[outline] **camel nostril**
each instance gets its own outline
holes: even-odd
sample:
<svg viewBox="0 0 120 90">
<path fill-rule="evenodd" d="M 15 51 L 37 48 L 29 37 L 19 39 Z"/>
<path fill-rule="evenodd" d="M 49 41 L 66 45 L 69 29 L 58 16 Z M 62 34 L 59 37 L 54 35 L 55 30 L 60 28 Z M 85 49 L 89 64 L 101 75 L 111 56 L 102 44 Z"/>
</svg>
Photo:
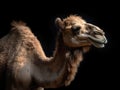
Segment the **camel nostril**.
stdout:
<svg viewBox="0 0 120 90">
<path fill-rule="evenodd" d="M 73 26 L 72 29 L 73 34 L 78 34 L 80 32 L 80 28 L 82 27 L 78 26 Z"/>
</svg>

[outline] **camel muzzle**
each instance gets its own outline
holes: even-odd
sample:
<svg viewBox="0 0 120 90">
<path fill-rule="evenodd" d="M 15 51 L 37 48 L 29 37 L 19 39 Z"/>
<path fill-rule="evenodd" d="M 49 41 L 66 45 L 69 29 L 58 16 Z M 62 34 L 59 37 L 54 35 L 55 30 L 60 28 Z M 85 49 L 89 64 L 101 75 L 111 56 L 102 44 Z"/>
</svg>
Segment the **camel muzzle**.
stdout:
<svg viewBox="0 0 120 90">
<path fill-rule="evenodd" d="M 107 40 L 105 36 L 105 32 L 98 27 L 92 24 L 88 23 L 86 24 L 87 28 L 85 28 L 89 31 L 86 36 L 88 37 L 88 39 L 92 45 L 98 48 L 103 48 L 107 42 Z"/>
</svg>

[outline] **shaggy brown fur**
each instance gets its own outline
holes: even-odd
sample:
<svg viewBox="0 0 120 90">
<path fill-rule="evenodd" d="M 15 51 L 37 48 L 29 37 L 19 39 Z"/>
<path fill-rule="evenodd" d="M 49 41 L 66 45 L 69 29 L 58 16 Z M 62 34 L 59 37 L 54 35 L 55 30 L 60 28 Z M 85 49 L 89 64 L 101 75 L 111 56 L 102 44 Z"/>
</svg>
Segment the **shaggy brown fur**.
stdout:
<svg viewBox="0 0 120 90">
<path fill-rule="evenodd" d="M 36 37 L 31 31 L 29 27 L 24 23 L 20 22 L 13 22 L 12 25 L 13 27 L 9 34 L 0 39 L 0 90 L 43 90 L 43 88 L 56 88 L 64 85 L 66 86 L 70 84 L 74 79 L 79 65 L 83 58 L 83 52 L 87 52 L 89 47 L 93 45 L 100 48 L 103 47 L 106 42 L 106 39 L 102 30 L 96 26 L 88 23 L 81 18 L 81 17 L 73 15 L 70 16 L 62 20 L 58 17 L 55 22 L 58 27 L 60 30 L 59 34 L 57 38 L 56 47 L 55 51 L 52 57 L 46 57 L 46 56 L 42 48 L 40 43 Z"/>
</svg>

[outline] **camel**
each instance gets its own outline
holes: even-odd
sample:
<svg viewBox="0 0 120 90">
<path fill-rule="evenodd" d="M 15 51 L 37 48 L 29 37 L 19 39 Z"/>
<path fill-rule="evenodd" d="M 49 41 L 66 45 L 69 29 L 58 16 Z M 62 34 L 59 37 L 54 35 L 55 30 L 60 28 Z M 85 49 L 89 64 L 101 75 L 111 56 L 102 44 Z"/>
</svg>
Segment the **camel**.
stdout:
<svg viewBox="0 0 120 90">
<path fill-rule="evenodd" d="M 88 52 L 90 47 L 94 46 L 98 48 L 103 48 L 107 42 L 104 31 L 97 26 L 94 25 L 90 23 L 88 23 L 80 16 L 75 15 L 71 15 L 63 19 L 59 18 L 60 17 L 56 18 L 55 23 L 57 27 L 59 30 L 56 41 L 56 47 L 52 57 L 48 57 L 46 56 L 39 41 L 36 36 L 32 33 L 31 29 L 23 22 L 15 22 L 15 21 L 11 23 L 12 27 L 9 33 L 5 36 L 0 39 L 0 90 L 44 90 L 44 88 L 57 88 L 63 86 L 68 86 L 75 78 L 76 73 L 79 66 L 83 59 L 83 53 Z"/>
</svg>

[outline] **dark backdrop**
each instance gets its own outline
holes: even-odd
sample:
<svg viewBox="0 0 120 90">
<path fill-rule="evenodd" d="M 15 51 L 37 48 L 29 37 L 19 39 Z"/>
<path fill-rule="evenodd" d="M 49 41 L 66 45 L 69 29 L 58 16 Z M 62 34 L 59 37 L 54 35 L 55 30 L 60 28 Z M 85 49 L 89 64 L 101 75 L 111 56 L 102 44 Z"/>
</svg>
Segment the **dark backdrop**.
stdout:
<svg viewBox="0 0 120 90">
<path fill-rule="evenodd" d="M 2 37 L 8 33 L 11 27 L 10 24 L 13 20 L 21 20 L 27 23 L 27 25 L 31 28 L 33 32 L 38 38 L 40 40 L 44 50 L 47 56 L 51 56 L 53 53 L 56 38 L 55 38 L 58 31 L 55 26 L 54 21 L 56 17 L 60 17 L 63 18 L 71 14 L 76 14 L 82 16 L 86 21 L 94 24 L 98 26 L 104 30 L 105 31 L 108 42 L 105 47 L 105 48 L 101 49 L 97 49 L 93 47 L 91 49 L 88 53 L 84 55 L 84 60 L 80 65 L 78 72 L 75 79 L 71 84 L 70 86 L 66 87 L 62 87 L 58 89 L 48 89 L 51 90 L 64 90 L 62 89 L 70 90 L 68 89 L 75 90 L 96 89 L 96 90 L 101 89 L 116 88 L 118 84 L 117 85 L 118 77 L 118 67 L 119 63 L 117 63 L 119 59 L 117 56 L 118 56 L 117 52 L 119 49 L 119 27 L 120 25 L 117 24 L 118 20 L 118 7 L 116 3 L 114 2 L 99 2 L 101 1 L 92 2 L 76 0 L 63 0 L 65 1 L 60 0 L 52 1 L 47 2 L 49 1 L 44 0 L 44 2 L 40 1 L 38 2 L 24 1 L 5 2 L 0 4 L 3 5 L 0 9 L 0 37 Z"/>
</svg>

